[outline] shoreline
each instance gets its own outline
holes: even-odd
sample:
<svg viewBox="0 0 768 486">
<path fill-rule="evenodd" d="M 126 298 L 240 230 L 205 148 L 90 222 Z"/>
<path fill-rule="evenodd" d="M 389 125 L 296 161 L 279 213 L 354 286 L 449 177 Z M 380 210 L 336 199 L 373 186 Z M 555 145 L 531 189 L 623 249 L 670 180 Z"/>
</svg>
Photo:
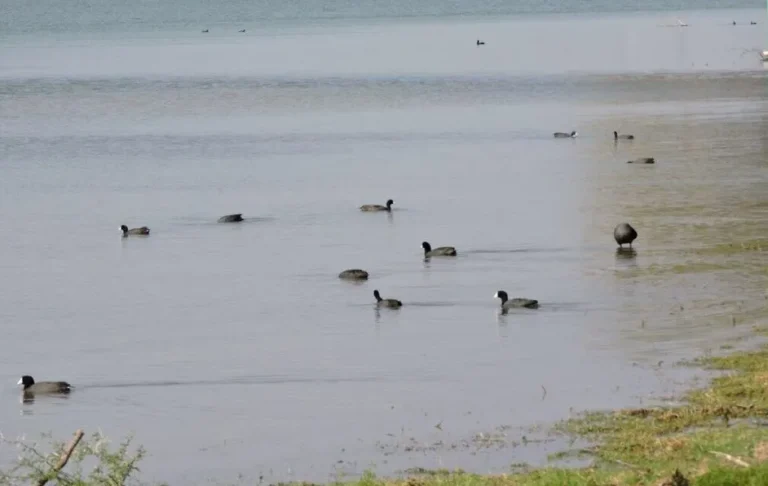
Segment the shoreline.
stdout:
<svg viewBox="0 0 768 486">
<path fill-rule="evenodd" d="M 586 447 L 574 447 L 549 455 L 547 466 L 531 467 L 526 464 L 509 464 L 516 472 L 505 474 L 468 473 L 460 469 L 439 469 L 411 468 L 401 476 L 379 477 L 367 470 L 359 479 L 341 479 L 326 484 L 354 486 L 383 486 L 492 485 L 496 486 L 579 485 L 652 485 L 656 486 L 768 484 L 768 346 L 764 341 L 753 349 L 735 351 L 716 356 L 703 356 L 690 363 L 680 362 L 676 366 L 695 366 L 712 375 L 705 387 L 690 386 L 679 398 L 676 405 L 616 409 L 605 411 L 583 411 L 550 427 L 549 433 L 577 442 L 588 442 Z M 768 336 L 768 327 L 753 326 L 754 338 Z M 562 465 L 569 459 L 590 462 L 584 466 Z M 300 481 L 275 484 L 280 485 L 319 484 Z M 731 345 L 723 344 L 720 350 L 732 350 Z"/>
<path fill-rule="evenodd" d="M 288 486 L 557 486 L 637 485 L 658 486 L 723 486 L 768 484 L 768 343 L 764 340 L 756 348 L 734 351 L 725 344 L 719 349 L 733 351 L 719 356 L 703 356 L 691 362 L 678 362 L 675 366 L 695 366 L 713 375 L 705 387 L 692 386 L 680 396 L 676 405 L 614 409 L 605 411 L 584 411 L 544 429 L 546 435 L 570 440 L 570 448 L 548 455 L 548 465 L 536 467 L 523 463 L 510 463 L 510 474 L 469 473 L 461 469 L 444 469 L 411 468 L 398 475 L 379 477 L 369 469 L 354 479 L 341 476 L 332 482 L 291 481 L 269 483 L 241 476 L 236 482 L 223 481 L 216 484 Z M 48 446 L 0 438 L 6 446 L 15 445 L 20 451 L 17 465 L 4 465 L 0 472 L 0 485 L 11 485 L 31 481 L 61 481 L 89 486 L 105 484 L 100 480 L 117 471 L 122 477 L 120 484 L 178 484 L 145 482 L 137 465 L 148 452 L 141 445 L 133 447 L 131 435 L 117 444 L 98 432 L 81 441 L 84 431 L 78 430 L 70 443 L 56 441 L 49 435 L 43 437 L 51 442 Z M 83 461 L 97 459 L 100 473 L 83 476 Z M 768 326 L 754 325 L 752 331 L 755 338 L 768 336 Z M 71 464 L 67 467 L 59 467 L 64 455 Z M 568 460 L 579 460 L 583 465 L 567 465 Z"/>
</svg>

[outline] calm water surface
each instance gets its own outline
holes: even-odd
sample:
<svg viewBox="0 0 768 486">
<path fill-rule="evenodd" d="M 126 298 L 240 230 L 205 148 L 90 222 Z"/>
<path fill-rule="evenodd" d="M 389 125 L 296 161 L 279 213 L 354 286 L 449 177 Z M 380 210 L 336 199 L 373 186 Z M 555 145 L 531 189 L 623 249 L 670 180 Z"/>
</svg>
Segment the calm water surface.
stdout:
<svg viewBox="0 0 768 486">
<path fill-rule="evenodd" d="M 237 36 L 238 24 L 213 16 L 207 37 L 196 18 L 137 21 L 116 32 L 99 3 L 88 11 L 102 21 L 52 17 L 38 25 L 14 2 L 5 3 L 17 22 L 5 29 L 0 52 L 0 309 L 4 335 L 0 356 L 0 430 L 9 437 L 101 429 L 115 440 L 131 434 L 151 452 L 142 468 L 145 478 L 189 485 L 246 478 L 323 480 L 372 468 L 385 475 L 416 466 L 499 472 L 518 462 L 540 463 L 563 444 L 547 443 L 512 448 L 527 426 L 550 423 L 581 409 L 638 405 L 674 393 L 691 375 L 670 365 L 747 334 L 765 306 L 766 279 L 759 253 L 725 255 L 706 252 L 716 245 L 760 239 L 768 228 L 768 78 L 755 52 L 765 44 L 765 9 L 593 14 L 575 8 L 570 15 L 522 15 L 489 3 L 470 11 L 384 15 L 297 18 Z M 21 374 L 68 380 L 79 388 L 69 398 L 20 403 L 16 382 Z M 493 295 L 498 290 L 541 300 L 541 309 L 500 315 Z M 617 256 L 611 232 L 620 221 L 630 221 L 640 232 L 633 257 Z M 423 262 L 420 243 L 457 246 L 459 257 Z M 372 278 L 362 285 L 338 281 L 336 274 L 352 266 L 368 269 Z M 399 311 L 374 310 L 372 289 L 405 302 Z M 395 199 L 393 214 L 361 214 L 358 205 Z M 152 237 L 121 239 L 118 225 L 150 226 Z M 219 215 L 241 211 L 248 220 L 239 226 L 214 224 Z M 656 156 L 656 166 L 626 165 L 628 158 Z M 635 134 L 636 141 L 613 144 L 612 130 Z M 576 140 L 553 140 L 552 131 L 580 131 Z M 488 446 L 477 434 L 505 439 L 506 447 Z M 688 28 L 669 27 L 684 18 Z"/>
</svg>

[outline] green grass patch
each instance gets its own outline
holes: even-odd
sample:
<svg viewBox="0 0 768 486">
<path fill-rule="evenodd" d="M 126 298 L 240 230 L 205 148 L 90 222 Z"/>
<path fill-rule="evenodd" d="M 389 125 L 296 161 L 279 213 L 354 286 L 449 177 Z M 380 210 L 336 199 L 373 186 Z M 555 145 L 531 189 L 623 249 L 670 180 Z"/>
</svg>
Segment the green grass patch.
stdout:
<svg viewBox="0 0 768 486">
<path fill-rule="evenodd" d="M 693 262 L 673 264 L 652 264 L 645 267 L 617 272 L 618 275 L 624 278 L 632 278 L 648 276 L 683 275 L 683 274 L 700 273 L 723 271 L 728 271 L 737 269 L 737 265 L 731 264 L 723 264 L 701 261 L 703 262 Z"/>
<path fill-rule="evenodd" d="M 724 357 L 709 357 L 699 360 L 700 364 L 710 369 L 728 372 L 714 379 L 708 388 L 690 391 L 685 397 L 686 405 L 673 408 L 642 408 L 603 413 L 588 413 L 579 418 L 561 423 L 558 430 L 577 436 L 586 438 L 597 444 L 592 450 L 597 464 L 607 465 L 612 464 L 623 465 L 634 474 L 626 475 L 612 484 L 655 484 L 663 478 L 670 477 L 677 468 L 685 475 L 697 478 L 693 484 L 721 484 L 733 468 L 745 469 L 737 474 L 752 474 L 757 482 L 768 472 L 764 461 L 768 460 L 768 430 L 752 424 L 754 420 L 768 418 L 768 347 L 756 351 L 735 353 Z M 718 472 L 712 470 L 713 465 L 719 467 Z"/>
<path fill-rule="evenodd" d="M 669 477 L 655 480 L 643 472 L 633 472 L 596 468 L 574 469 L 543 468 L 528 473 L 499 475 L 480 475 L 464 473 L 425 477 L 410 477 L 402 479 L 391 479 L 379 478 L 369 473 L 357 482 L 334 483 L 338 486 L 516 486 L 590 486 L 633 485 L 650 484 L 656 486 L 764 486 L 768 483 L 768 464 L 764 463 L 748 467 L 732 467 L 715 463 L 707 465 L 708 469 L 699 471 L 696 476 L 686 474 L 673 470 Z"/>
<path fill-rule="evenodd" d="M 756 239 L 752 240 L 747 240 L 739 242 L 721 244 L 696 250 L 697 253 L 707 255 L 729 255 L 750 252 L 757 252 L 768 251 L 768 239 Z"/>
</svg>

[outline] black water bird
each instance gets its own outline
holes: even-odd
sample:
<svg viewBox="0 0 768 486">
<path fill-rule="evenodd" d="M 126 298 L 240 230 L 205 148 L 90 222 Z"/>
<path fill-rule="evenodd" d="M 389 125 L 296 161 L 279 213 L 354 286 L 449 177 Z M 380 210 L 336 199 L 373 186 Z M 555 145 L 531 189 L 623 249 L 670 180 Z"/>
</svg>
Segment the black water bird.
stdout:
<svg viewBox="0 0 768 486">
<path fill-rule="evenodd" d="M 391 212 L 392 208 L 391 207 L 394 202 L 392 199 L 386 200 L 386 205 L 384 206 L 376 204 L 367 204 L 360 207 L 360 210 L 365 212 L 386 211 Z"/>
<path fill-rule="evenodd" d="M 402 306 L 402 302 L 396 299 L 383 299 L 380 295 L 379 290 L 374 290 L 373 294 L 376 300 L 376 306 L 379 308 L 383 307 L 392 308 L 399 308 Z"/>
<path fill-rule="evenodd" d="M 20 379 L 16 385 L 23 385 L 23 392 L 26 394 L 67 394 L 71 391 L 72 387 L 69 383 L 63 381 L 45 382 L 38 382 L 36 383 L 32 376 L 24 375 Z"/>
<path fill-rule="evenodd" d="M 148 236 L 150 233 L 150 229 L 146 226 L 138 228 L 129 229 L 126 225 L 121 225 L 120 228 L 123 234 L 123 237 L 128 237 L 129 235 Z"/>
<path fill-rule="evenodd" d="M 507 294 L 504 290 L 499 290 L 494 294 L 494 298 L 497 298 L 501 300 L 501 307 L 503 310 L 507 310 L 515 308 L 522 308 L 535 309 L 539 307 L 538 300 L 525 298 L 517 298 L 509 299 Z"/>
<path fill-rule="evenodd" d="M 427 241 L 422 242 L 422 247 L 424 251 L 424 256 L 428 258 L 428 257 L 441 256 L 456 256 L 457 252 L 455 248 L 449 246 L 432 249 L 431 245 Z"/>
</svg>

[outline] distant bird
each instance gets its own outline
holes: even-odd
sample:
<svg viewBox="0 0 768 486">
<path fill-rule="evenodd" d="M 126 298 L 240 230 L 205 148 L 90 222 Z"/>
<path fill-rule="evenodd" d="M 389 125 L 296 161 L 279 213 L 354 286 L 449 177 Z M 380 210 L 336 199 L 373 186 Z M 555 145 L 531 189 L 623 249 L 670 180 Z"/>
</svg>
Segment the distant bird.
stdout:
<svg viewBox="0 0 768 486">
<path fill-rule="evenodd" d="M 369 276 L 368 272 L 364 270 L 360 269 L 348 269 L 340 273 L 338 277 L 342 279 L 355 280 L 367 280 Z"/>
<path fill-rule="evenodd" d="M 635 138 L 634 135 L 629 134 L 625 134 L 619 135 L 617 131 L 614 131 L 614 139 L 617 140 L 621 139 L 626 140 L 632 140 Z"/>
<path fill-rule="evenodd" d="M 377 302 L 376 304 L 378 308 L 384 307 L 393 308 L 399 308 L 402 306 L 402 302 L 398 300 L 394 299 L 382 299 L 378 290 L 374 290 L 373 294 Z"/>
<path fill-rule="evenodd" d="M 515 308 L 524 308 L 535 309 L 539 307 L 537 300 L 525 298 L 517 298 L 509 299 L 507 294 L 504 290 L 499 290 L 494 294 L 494 298 L 499 298 L 501 301 L 501 308 L 504 310 Z"/>
<path fill-rule="evenodd" d="M 244 29 L 240 30 L 239 29 L 239 33 L 244 33 L 247 31 Z"/>
<path fill-rule="evenodd" d="M 200 32 L 204 33 L 208 33 L 209 31 L 209 29 L 205 29 Z"/>
<path fill-rule="evenodd" d="M 765 50 L 761 52 L 761 57 L 762 61 L 768 61 L 768 50 Z"/>
<path fill-rule="evenodd" d="M 679 26 L 682 27 L 687 27 L 688 25 L 688 24 L 679 19 L 677 21 Z"/>
<path fill-rule="evenodd" d="M 126 225 L 121 225 L 120 228 L 123 234 L 123 237 L 126 237 L 130 235 L 148 236 L 150 233 L 150 229 L 146 226 L 138 228 L 129 229 Z"/>
<path fill-rule="evenodd" d="M 555 132 L 554 135 L 555 138 L 574 138 L 578 136 L 578 134 L 575 130 L 570 133 L 560 132 Z"/>
<path fill-rule="evenodd" d="M 614 230 L 614 238 L 616 242 L 620 245 L 620 248 L 623 248 L 623 244 L 629 244 L 629 247 L 632 248 L 632 243 L 638 236 L 637 232 L 632 226 L 627 223 L 621 223 L 616 226 Z"/>
<path fill-rule="evenodd" d="M 655 164 L 655 159 L 653 158 L 638 158 L 636 159 L 630 160 L 626 163 L 635 164 Z"/>
<path fill-rule="evenodd" d="M 64 381 L 50 382 L 43 382 L 35 383 L 33 377 L 28 375 L 23 375 L 16 385 L 23 385 L 23 390 L 25 394 L 68 394 L 72 389 L 71 385 Z"/>
<path fill-rule="evenodd" d="M 428 242 L 422 242 L 422 249 L 423 247 L 425 257 L 442 256 L 456 256 L 458 251 L 453 247 L 440 247 L 433 249 Z"/>
<path fill-rule="evenodd" d="M 734 25 L 735 27 L 736 23 L 735 20 L 734 22 L 733 20 L 732 25 Z"/>
<path fill-rule="evenodd" d="M 751 20 L 750 25 L 757 25 L 757 22 L 752 21 Z"/>
<path fill-rule="evenodd" d="M 479 46 L 481 45 L 485 45 L 485 42 L 478 39 L 476 42 L 476 45 Z"/>
<path fill-rule="evenodd" d="M 690 482 L 688 478 L 686 478 L 677 468 L 669 480 L 663 482 L 660 486 L 690 486 Z"/>
<path fill-rule="evenodd" d="M 375 204 L 364 205 L 360 207 L 361 211 L 369 212 L 380 211 L 391 211 L 391 207 L 394 202 L 392 199 L 386 200 L 386 206 L 379 205 Z"/>
<path fill-rule="evenodd" d="M 223 216 L 219 218 L 217 222 L 220 223 L 236 222 L 240 222 L 244 220 L 241 213 L 237 213 L 239 214 L 232 214 Z"/>
</svg>

